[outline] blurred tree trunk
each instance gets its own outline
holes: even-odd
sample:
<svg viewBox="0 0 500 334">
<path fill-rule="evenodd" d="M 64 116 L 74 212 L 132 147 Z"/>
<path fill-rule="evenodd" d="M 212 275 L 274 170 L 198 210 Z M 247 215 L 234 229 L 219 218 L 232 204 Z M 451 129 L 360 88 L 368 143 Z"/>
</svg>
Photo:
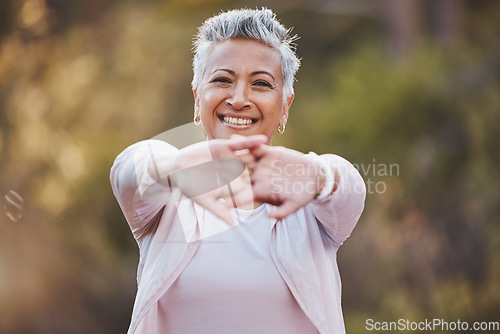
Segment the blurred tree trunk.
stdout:
<svg viewBox="0 0 500 334">
<path fill-rule="evenodd" d="M 453 48 L 461 38 L 464 9 L 464 4 L 463 0 L 437 0 L 439 1 L 432 1 L 436 12 L 435 34 L 439 44 L 447 48 Z"/>
<path fill-rule="evenodd" d="M 446 48 L 453 48 L 461 38 L 463 30 L 464 12 L 464 0 L 433 0 L 429 1 L 411 0 L 381 0 L 379 9 L 381 10 L 380 17 L 387 30 L 387 41 L 390 54 L 398 61 L 403 61 L 409 57 L 418 44 L 418 41 L 423 32 L 423 17 L 424 13 L 430 13 L 430 19 L 425 21 L 430 24 L 431 28 L 429 32 L 437 41 L 440 45 Z"/>
<path fill-rule="evenodd" d="M 383 0 L 380 2 L 381 18 L 387 29 L 387 39 L 390 54 L 398 61 L 403 61 L 410 56 L 416 45 L 421 31 L 421 9 L 423 2 L 416 0 Z"/>
</svg>

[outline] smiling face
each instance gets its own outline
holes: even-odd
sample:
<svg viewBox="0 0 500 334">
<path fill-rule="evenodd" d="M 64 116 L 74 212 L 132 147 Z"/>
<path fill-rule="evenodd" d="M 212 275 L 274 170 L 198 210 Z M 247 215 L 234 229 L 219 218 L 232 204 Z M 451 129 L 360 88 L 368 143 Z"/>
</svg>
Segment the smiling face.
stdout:
<svg viewBox="0 0 500 334">
<path fill-rule="evenodd" d="M 287 120 L 289 108 L 293 100 L 293 95 L 286 100 L 283 91 L 283 80 L 279 53 L 269 46 L 258 41 L 242 39 L 231 39 L 227 41 L 217 43 L 210 52 L 206 66 L 198 88 L 194 90 L 196 113 L 198 112 L 208 139 L 224 139 L 236 134 L 247 136 L 257 134 L 265 134 L 270 140 L 279 125 L 285 125 Z"/>
</svg>

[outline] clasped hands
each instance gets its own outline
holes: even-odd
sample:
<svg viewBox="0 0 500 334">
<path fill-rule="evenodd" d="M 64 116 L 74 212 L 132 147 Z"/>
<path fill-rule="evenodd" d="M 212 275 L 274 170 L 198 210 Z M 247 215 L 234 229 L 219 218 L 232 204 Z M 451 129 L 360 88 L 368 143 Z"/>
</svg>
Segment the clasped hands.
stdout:
<svg viewBox="0 0 500 334">
<path fill-rule="evenodd" d="M 268 203 L 275 206 L 268 216 L 278 219 L 282 219 L 308 203 L 321 191 L 325 181 L 324 173 L 319 165 L 300 152 L 282 147 L 275 147 L 266 145 L 268 139 L 265 135 L 244 136 L 234 135 L 229 139 L 216 139 L 192 145 L 180 150 L 175 163 L 175 172 L 170 175 L 171 184 L 180 189 L 183 194 L 210 211 L 230 225 L 234 225 L 233 219 L 230 213 L 230 208 L 251 209 L 262 203 Z"/>
</svg>

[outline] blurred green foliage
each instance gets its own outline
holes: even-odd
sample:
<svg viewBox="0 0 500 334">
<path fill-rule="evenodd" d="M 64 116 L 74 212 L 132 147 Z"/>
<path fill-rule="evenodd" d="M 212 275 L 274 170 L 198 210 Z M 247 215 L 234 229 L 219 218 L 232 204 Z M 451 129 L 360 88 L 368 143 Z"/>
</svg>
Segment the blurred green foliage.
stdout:
<svg viewBox="0 0 500 334">
<path fill-rule="evenodd" d="M 193 102 L 190 86 L 192 37 L 203 20 L 223 9 L 266 5 L 275 10 L 283 23 L 299 34 L 298 53 L 304 60 L 297 78 L 296 95 L 285 134 L 274 138 L 274 143 L 303 151 L 332 152 L 344 156 L 358 166 L 369 187 L 366 210 L 352 236 L 339 251 L 339 264 L 343 282 L 343 304 L 348 333 L 365 333 L 366 318 L 393 322 L 401 318 L 420 321 L 426 318 L 472 321 L 499 320 L 500 308 L 500 181 L 498 144 L 500 117 L 500 25 L 493 14 L 499 10 L 497 2 L 462 1 L 462 28 L 455 43 L 448 44 L 437 38 L 439 30 L 428 25 L 419 26 L 410 51 L 400 54 L 389 47 L 392 35 L 386 24 L 387 1 L 377 1 L 361 11 L 341 1 L 344 7 L 327 7 L 328 2 L 271 1 L 267 3 L 226 1 L 83 1 L 28 0 L 1 2 L 0 39 L 0 189 L 2 196 L 12 189 L 24 197 L 23 217 L 15 223 L 2 213 L 0 222 L 0 333 L 124 333 L 128 325 L 135 293 L 135 273 L 138 257 L 136 245 L 110 189 L 108 176 L 114 157 L 128 145 L 192 120 Z M 419 2 L 423 13 L 433 8 L 428 2 Z"/>
</svg>

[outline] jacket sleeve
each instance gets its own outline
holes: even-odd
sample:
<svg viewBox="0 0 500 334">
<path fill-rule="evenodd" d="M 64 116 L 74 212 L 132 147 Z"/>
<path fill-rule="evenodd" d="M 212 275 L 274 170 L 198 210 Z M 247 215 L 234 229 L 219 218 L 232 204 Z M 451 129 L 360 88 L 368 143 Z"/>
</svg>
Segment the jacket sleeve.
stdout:
<svg viewBox="0 0 500 334">
<path fill-rule="evenodd" d="M 161 215 L 161 211 L 167 203 L 172 193 L 167 180 L 166 175 L 162 175 L 162 166 L 174 157 L 178 149 L 164 141 L 156 140 L 145 140 L 132 145 L 119 154 L 115 160 L 110 172 L 110 180 L 113 192 L 137 241 L 148 232 Z"/>
<path fill-rule="evenodd" d="M 312 200 L 312 212 L 334 243 L 338 247 L 348 238 L 355 226 L 363 211 L 366 195 L 366 186 L 361 176 L 354 166 L 342 157 L 331 154 L 324 154 L 319 157 L 326 160 L 338 174 L 337 187 L 334 193 L 322 200 Z"/>
</svg>

